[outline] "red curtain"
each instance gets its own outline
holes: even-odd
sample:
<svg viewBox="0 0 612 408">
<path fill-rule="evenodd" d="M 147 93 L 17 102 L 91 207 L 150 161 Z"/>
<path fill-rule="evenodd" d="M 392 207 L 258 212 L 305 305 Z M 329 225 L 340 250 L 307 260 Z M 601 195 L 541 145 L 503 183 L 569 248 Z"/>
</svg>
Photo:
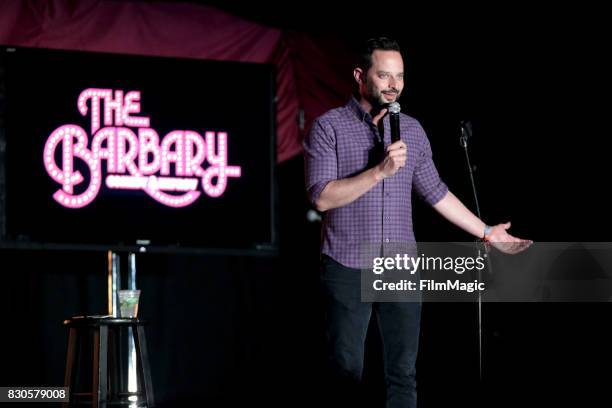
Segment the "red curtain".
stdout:
<svg viewBox="0 0 612 408">
<path fill-rule="evenodd" d="M 287 43 L 291 49 L 299 102 L 303 120 L 300 124 L 300 135 L 301 139 L 309 130 L 313 120 L 330 109 L 346 104 L 351 93 L 354 82 L 352 75 L 353 67 L 353 57 L 347 45 L 337 37 L 331 35 L 321 36 L 293 32 L 286 35 Z"/>
</svg>

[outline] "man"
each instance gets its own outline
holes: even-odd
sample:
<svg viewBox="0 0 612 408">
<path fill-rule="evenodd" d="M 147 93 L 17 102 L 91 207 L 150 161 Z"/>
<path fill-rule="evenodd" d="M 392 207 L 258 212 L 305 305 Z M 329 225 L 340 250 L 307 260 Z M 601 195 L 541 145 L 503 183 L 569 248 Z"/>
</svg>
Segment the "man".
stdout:
<svg viewBox="0 0 612 408">
<path fill-rule="evenodd" d="M 344 107 L 333 109 L 316 119 L 304 144 L 306 185 L 310 200 L 323 213 L 321 280 L 324 292 L 326 315 L 326 336 L 329 348 L 329 360 L 336 375 L 335 388 L 339 391 L 340 401 L 344 406 L 362 375 L 365 337 L 371 313 L 375 312 L 382 340 L 388 408 L 401 407 L 416 407 L 415 363 L 417 355 L 421 306 L 419 302 L 391 302 L 369 303 L 361 301 L 360 292 L 361 251 L 365 242 L 387 244 L 415 242 L 412 225 L 411 196 L 412 189 L 446 219 L 476 237 L 483 238 L 504 252 L 515 253 L 528 247 L 530 242 L 507 234 L 510 223 L 488 226 L 463 205 L 441 180 L 433 162 L 430 145 L 423 129 L 415 119 L 403 114 L 400 121 L 400 140 L 391 143 L 387 106 L 400 97 L 404 84 L 404 66 L 398 43 L 386 38 L 368 39 L 353 72 L 358 91 Z"/>
</svg>

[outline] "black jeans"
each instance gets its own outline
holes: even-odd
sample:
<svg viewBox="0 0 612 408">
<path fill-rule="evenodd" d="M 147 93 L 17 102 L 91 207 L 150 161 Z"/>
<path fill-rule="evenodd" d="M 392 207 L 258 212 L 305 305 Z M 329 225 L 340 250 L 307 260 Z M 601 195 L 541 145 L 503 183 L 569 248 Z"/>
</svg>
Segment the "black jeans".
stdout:
<svg viewBox="0 0 612 408">
<path fill-rule="evenodd" d="M 420 326 L 421 304 L 414 302 L 385 302 L 369 303 L 361 301 L 361 270 L 343 266 L 328 256 L 323 256 L 321 267 L 321 281 L 325 306 L 325 325 L 331 389 L 336 406 L 348 406 L 359 401 L 359 383 L 362 376 L 364 356 L 364 347 L 367 330 L 372 311 L 374 311 L 380 331 L 383 349 L 385 380 L 387 395 L 387 408 L 416 408 L 416 389 L 415 366 L 417 355 Z"/>
</svg>

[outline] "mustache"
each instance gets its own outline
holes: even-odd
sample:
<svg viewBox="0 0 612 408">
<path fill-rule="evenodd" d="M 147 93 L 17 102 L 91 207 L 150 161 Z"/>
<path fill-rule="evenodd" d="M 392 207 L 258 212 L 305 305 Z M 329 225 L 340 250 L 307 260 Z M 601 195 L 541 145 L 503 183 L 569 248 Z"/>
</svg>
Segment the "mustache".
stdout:
<svg viewBox="0 0 612 408">
<path fill-rule="evenodd" d="M 383 93 L 393 93 L 398 94 L 399 92 L 399 90 L 395 88 L 391 88 L 391 89 L 380 91 Z"/>
</svg>

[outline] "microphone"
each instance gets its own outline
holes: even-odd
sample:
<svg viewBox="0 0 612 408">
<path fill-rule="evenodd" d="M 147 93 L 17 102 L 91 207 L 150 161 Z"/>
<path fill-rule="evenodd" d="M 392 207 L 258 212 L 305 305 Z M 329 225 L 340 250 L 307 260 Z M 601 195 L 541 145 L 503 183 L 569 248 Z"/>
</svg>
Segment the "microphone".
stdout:
<svg viewBox="0 0 612 408">
<path fill-rule="evenodd" d="M 470 121 L 461 121 L 461 128 L 462 136 L 468 139 L 472 137 L 472 125 Z"/>
<path fill-rule="evenodd" d="M 392 143 L 396 142 L 396 141 L 400 140 L 400 121 L 399 114 L 401 110 L 400 104 L 397 102 L 392 102 L 388 107 L 390 115 L 390 119 L 391 139 Z"/>
<path fill-rule="evenodd" d="M 467 147 L 468 141 L 472 136 L 472 125 L 470 121 L 462 120 L 460 124 L 461 129 L 461 133 L 460 142 L 463 147 Z"/>
</svg>

